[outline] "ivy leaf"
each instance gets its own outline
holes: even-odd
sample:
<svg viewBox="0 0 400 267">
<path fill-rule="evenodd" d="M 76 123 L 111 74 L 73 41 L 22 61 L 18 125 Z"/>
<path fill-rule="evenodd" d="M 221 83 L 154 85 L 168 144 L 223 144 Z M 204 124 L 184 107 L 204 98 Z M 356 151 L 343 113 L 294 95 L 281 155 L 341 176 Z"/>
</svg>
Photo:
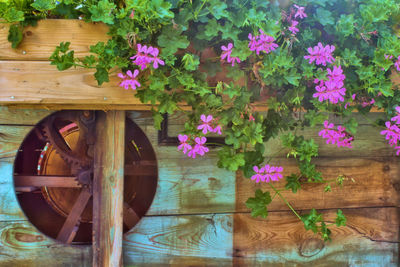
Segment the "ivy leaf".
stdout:
<svg viewBox="0 0 400 267">
<path fill-rule="evenodd" d="M 240 168 L 238 167 L 244 166 L 245 162 L 243 153 L 236 153 L 236 151 L 228 147 L 224 147 L 223 149 L 218 152 L 219 160 L 217 164 L 219 168 L 225 168 L 231 171 L 236 171 Z"/>
<path fill-rule="evenodd" d="M 99 85 L 103 84 L 105 82 L 109 82 L 109 76 L 108 71 L 104 68 L 100 67 L 96 67 L 96 71 L 94 75 Z"/>
<path fill-rule="evenodd" d="M 301 215 L 301 219 L 303 222 L 304 226 L 306 230 L 311 230 L 315 233 L 319 232 L 318 231 L 318 228 L 317 223 L 322 222 L 322 214 L 320 214 L 314 209 L 312 209 L 309 214 Z"/>
<path fill-rule="evenodd" d="M 176 53 L 179 48 L 184 49 L 188 47 L 189 43 L 188 39 L 187 41 L 187 36 L 181 34 L 183 30 L 172 28 L 174 27 L 169 25 L 169 26 L 164 27 L 161 34 L 158 38 L 157 44 L 164 49 L 162 49 L 162 54 L 165 55 L 170 55 Z"/>
<path fill-rule="evenodd" d="M 160 112 L 155 111 L 157 110 L 152 109 L 152 115 L 154 123 L 154 125 L 155 129 L 160 130 L 161 130 L 161 124 L 163 120 L 163 117 Z"/>
<path fill-rule="evenodd" d="M 49 59 L 51 61 L 51 65 L 56 65 L 58 70 L 62 71 L 63 70 L 69 69 L 70 67 L 74 66 L 74 60 L 75 62 L 74 55 L 74 51 L 69 51 L 68 53 L 70 42 L 61 42 L 59 46 L 57 46 L 55 50 L 52 54 Z"/>
<path fill-rule="evenodd" d="M 342 211 L 343 210 L 338 209 L 336 216 L 335 223 L 338 227 L 342 226 L 346 226 L 347 219 L 346 218 Z"/>
<path fill-rule="evenodd" d="M 316 20 L 320 22 L 323 26 L 329 25 L 333 25 L 334 24 L 334 20 L 331 12 L 327 10 L 322 8 L 318 8 L 316 11 L 316 13 L 314 16 Z"/>
<path fill-rule="evenodd" d="M 200 63 L 199 58 L 199 56 L 188 53 L 187 53 L 183 56 L 182 61 L 184 65 L 184 68 L 189 71 L 193 71 L 197 70 L 198 67 Z"/>
<path fill-rule="evenodd" d="M 300 184 L 298 175 L 294 174 L 289 175 L 291 176 L 286 176 L 285 178 L 287 182 L 285 186 L 286 189 L 291 189 L 293 193 L 295 193 L 301 188 L 301 184 Z"/>
<path fill-rule="evenodd" d="M 351 118 L 347 121 L 344 124 L 344 125 L 346 129 L 346 131 L 347 131 L 354 135 L 355 133 L 356 135 L 358 124 L 357 120 L 353 117 Z"/>
<path fill-rule="evenodd" d="M 292 68 L 289 74 L 288 72 L 284 77 L 286 81 L 295 86 L 298 86 L 299 84 L 299 80 L 301 79 L 301 75 L 298 73 L 297 73 L 296 69 Z"/>
<path fill-rule="evenodd" d="M 357 58 L 356 52 L 355 50 L 351 50 L 347 48 L 345 48 L 342 55 L 345 60 L 345 62 L 344 64 L 346 67 L 351 66 L 355 66 L 360 67 L 362 66 L 361 61 L 361 60 L 358 56 Z"/>
<path fill-rule="evenodd" d="M 36 9 L 36 10 L 44 12 L 43 11 L 51 10 L 55 8 L 56 8 L 56 1 L 54 0 L 35 0 L 35 2 L 30 5 Z"/>
<path fill-rule="evenodd" d="M 217 0 L 210 0 L 209 3 L 208 9 L 213 16 L 218 20 L 222 18 L 223 17 L 227 17 L 229 14 L 226 9 L 227 9 L 227 5 L 226 5 L 225 1 Z"/>
<path fill-rule="evenodd" d="M 12 44 L 12 48 L 17 48 L 23 39 L 23 35 L 21 26 L 17 24 L 12 24 L 9 29 L 8 40 Z"/>
<path fill-rule="evenodd" d="M 205 27 L 204 36 L 205 34 L 205 39 L 209 41 L 213 38 L 219 35 L 220 26 L 214 18 L 212 19 L 210 19 Z"/>
<path fill-rule="evenodd" d="M 116 6 L 115 4 L 110 2 L 107 0 L 102 0 L 97 2 L 97 5 L 92 5 L 88 8 L 91 14 L 91 20 L 94 21 L 99 21 L 103 22 L 107 24 L 112 24 L 114 23 L 113 19 L 113 15 L 112 13 Z"/>
<path fill-rule="evenodd" d="M 16 9 L 17 8 L 13 7 L 9 9 L 8 9 L 3 16 L 4 16 L 4 19 L 8 22 L 15 22 L 24 21 L 24 12 Z"/>
<path fill-rule="evenodd" d="M 249 198 L 246 202 L 246 204 L 247 208 L 251 209 L 251 216 L 255 218 L 259 216 L 265 219 L 268 215 L 267 205 L 269 205 L 270 204 L 272 200 L 269 191 L 263 192 L 259 189 L 258 188 L 255 192 L 255 197 L 253 198 Z"/>
<path fill-rule="evenodd" d="M 356 22 L 353 14 L 349 14 L 351 15 L 342 15 L 336 25 L 337 31 L 337 32 L 345 37 L 352 35 L 354 32 L 354 25 Z"/>
<path fill-rule="evenodd" d="M 149 8 L 149 9 L 154 11 L 158 16 L 159 18 L 164 19 L 170 19 L 174 18 L 174 13 L 170 11 L 172 4 L 167 1 L 161 0 L 151 0 L 151 4 Z"/>
</svg>

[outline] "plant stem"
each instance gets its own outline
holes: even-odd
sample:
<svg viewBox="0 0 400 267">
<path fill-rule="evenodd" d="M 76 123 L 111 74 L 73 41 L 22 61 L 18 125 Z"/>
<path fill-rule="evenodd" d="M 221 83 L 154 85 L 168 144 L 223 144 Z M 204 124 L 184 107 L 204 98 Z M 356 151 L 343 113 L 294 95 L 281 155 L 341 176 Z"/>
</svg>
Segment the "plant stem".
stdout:
<svg viewBox="0 0 400 267">
<path fill-rule="evenodd" d="M 301 216 L 297 213 L 288 201 L 280 194 L 279 190 L 277 190 L 270 182 L 269 184 L 271 187 L 285 203 L 292 211 L 299 219 L 299 220 L 303 221 L 302 220 Z"/>
</svg>

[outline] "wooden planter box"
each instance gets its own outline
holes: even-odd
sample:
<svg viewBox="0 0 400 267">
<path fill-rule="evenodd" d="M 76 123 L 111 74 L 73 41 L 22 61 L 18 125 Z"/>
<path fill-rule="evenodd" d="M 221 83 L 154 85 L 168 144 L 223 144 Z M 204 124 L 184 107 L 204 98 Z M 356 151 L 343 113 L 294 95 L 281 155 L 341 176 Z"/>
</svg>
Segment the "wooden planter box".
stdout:
<svg viewBox="0 0 400 267">
<path fill-rule="evenodd" d="M 118 79 L 112 78 L 111 83 L 98 87 L 89 70 L 71 70 L 60 72 L 48 63 L 48 59 L 55 47 L 62 41 L 70 41 L 77 55 L 85 55 L 90 45 L 107 38 L 105 26 L 88 24 L 81 21 L 57 20 L 39 21 L 38 27 L 25 29 L 25 38 L 19 49 L 13 51 L 7 41 L 8 26 L 0 25 L 0 104 L 9 107 L 0 107 L 0 227 L 1 246 L 0 266 L 92 266 L 91 248 L 71 246 L 58 243 L 44 236 L 35 229 L 21 212 L 13 190 L 13 164 L 15 155 L 24 137 L 39 120 L 50 113 L 47 109 L 120 109 L 133 110 L 127 112 L 148 136 L 157 154 L 159 170 L 159 186 L 153 203 L 148 213 L 135 228 L 123 236 L 124 265 L 149 266 L 165 265 L 180 266 L 392 266 L 399 265 L 399 222 L 400 162 L 379 132 L 360 116 L 360 126 L 353 149 L 340 149 L 326 145 L 317 136 L 319 127 L 305 130 L 304 135 L 315 138 L 320 144 L 320 158 L 315 162 L 328 179 L 334 179 L 342 173 L 356 182 L 346 181 L 342 188 L 333 187 L 332 193 L 323 193 L 324 184 L 306 185 L 296 194 L 284 192 L 285 197 L 301 212 L 313 208 L 319 209 L 333 222 L 336 209 L 341 208 L 348 219 L 347 227 L 333 228 L 332 242 L 324 243 L 316 236 L 304 230 L 302 223 L 277 198 L 269 207 L 268 220 L 252 218 L 244 202 L 253 195 L 256 188 L 269 189 L 268 184 L 258 185 L 240 175 L 216 168 L 216 151 L 212 150 L 206 157 L 194 161 L 178 152 L 175 147 L 165 147 L 157 145 L 157 133 L 153 128 L 148 106 L 140 103 L 132 96 L 132 92 L 123 90 L 117 86 Z M 286 158 L 287 151 L 280 151 L 271 163 L 285 166 L 285 175 L 297 171 L 294 161 Z M 170 136 L 176 136 L 183 127 L 184 120 L 177 116 L 170 121 Z M 267 146 L 266 156 L 281 150 L 277 140 L 271 140 Z M 280 189 L 284 189 L 285 181 L 275 184 Z M 381 116 L 377 113 L 370 116 Z"/>
</svg>

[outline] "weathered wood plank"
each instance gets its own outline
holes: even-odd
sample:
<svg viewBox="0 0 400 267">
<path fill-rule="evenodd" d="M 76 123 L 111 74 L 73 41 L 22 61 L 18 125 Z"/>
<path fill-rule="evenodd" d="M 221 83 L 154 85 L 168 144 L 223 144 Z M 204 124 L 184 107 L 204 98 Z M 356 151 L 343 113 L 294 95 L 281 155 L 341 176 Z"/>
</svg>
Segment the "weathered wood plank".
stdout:
<svg viewBox="0 0 400 267">
<path fill-rule="evenodd" d="M 0 60 L 47 60 L 59 44 L 67 41 L 71 42 L 70 48 L 75 51 L 75 56 L 80 57 L 89 55 L 89 47 L 101 41 L 106 42 L 109 37 L 107 34 L 108 30 L 107 26 L 101 23 L 87 23 L 81 20 L 48 19 L 39 21 L 37 27 L 26 27 L 23 32 L 25 37 L 17 49 L 11 48 L 11 43 L 7 40 L 9 24 L 0 24 Z"/>
<path fill-rule="evenodd" d="M 110 111 L 106 113 L 97 113 L 96 124 L 96 145 L 94 149 L 94 173 L 93 198 L 93 266 L 98 267 L 102 266 L 107 267 L 115 267 L 122 266 L 122 244 L 123 222 L 123 213 L 124 169 L 125 125 L 125 111 Z"/>
<path fill-rule="evenodd" d="M 41 120 L 52 113 L 51 111 L 45 110 L 37 110 L 15 109 L 8 109 L 10 108 L 4 106 L 0 106 L 0 124 L 15 125 L 13 124 L 22 125 L 35 125 Z"/>
<path fill-rule="evenodd" d="M 332 226 L 332 241 L 324 243 L 310 231 L 306 231 L 301 221 L 290 212 L 271 212 L 266 220 L 253 218 L 248 214 L 235 214 L 234 219 L 233 252 L 234 266 L 344 266 L 398 266 L 399 262 L 398 254 L 399 244 L 399 212 L 397 208 L 365 208 L 357 209 L 342 210 L 348 219 L 346 227 L 338 227 Z M 324 211 L 324 217 L 329 222 L 334 222 L 335 215 L 334 211 Z"/>
<path fill-rule="evenodd" d="M 340 175 L 345 175 L 350 179 L 345 181 L 342 187 L 336 186 L 334 181 L 332 184 L 332 192 L 324 192 L 324 188 L 327 184 L 311 184 L 303 185 L 301 190 L 294 194 L 290 191 L 286 190 L 281 193 L 288 201 L 292 203 L 295 209 L 309 209 L 313 208 L 320 209 L 337 208 L 370 207 L 399 206 L 400 202 L 399 194 L 400 190 L 400 168 L 399 159 L 383 158 L 368 159 L 358 158 L 352 158 L 351 160 L 344 158 L 326 158 L 315 160 L 317 167 L 323 174 L 326 179 L 330 180 L 334 180 Z M 236 211 L 245 212 L 249 211 L 245 204 L 249 197 L 254 197 L 254 192 L 257 188 L 270 191 L 272 196 L 274 192 L 268 183 L 262 183 L 256 184 L 253 180 L 242 177 L 241 173 L 238 173 L 236 184 Z M 299 172 L 295 162 L 291 159 L 277 159 L 270 162 L 274 166 L 278 165 L 284 168 L 283 174 L 288 175 Z M 269 210 L 288 210 L 288 208 L 282 200 L 277 196 L 268 207 Z M 280 182 L 273 182 L 275 187 L 279 190 L 284 190 L 286 182 L 283 178 Z M 354 184 L 351 179 L 355 180 Z"/>
<path fill-rule="evenodd" d="M 23 140 L 28 133 L 32 130 L 32 126 L 6 126 L 0 125 L 0 158 L 14 157 L 16 154 Z"/>
<path fill-rule="evenodd" d="M 0 261 L 0 266 L 5 267 L 14 266 L 29 267 L 52 266 L 56 267 L 60 266 L 77 266 L 88 267 L 92 265 L 92 257 L 91 246 L 77 246 L 65 245 L 49 238 L 39 233 L 28 221 L 17 221 L 13 222 L 0 222 L 0 231 L 1 245 L 0 250 L 1 254 Z"/>
<path fill-rule="evenodd" d="M 110 82 L 99 87 L 93 76 L 93 71 L 84 69 L 76 70 L 72 69 L 61 72 L 47 62 L 29 62 L 3 61 L 0 65 L 0 104 L 15 104 L 13 105 L 28 104 L 37 105 L 41 108 L 58 109 L 62 108 L 71 109 L 97 109 L 101 110 L 114 109 L 120 105 L 125 108 L 135 110 L 150 109 L 150 105 L 141 104 L 139 100 L 134 96 L 134 92 L 126 90 L 118 86 L 119 82 L 119 78 L 115 76 L 110 77 Z"/>
<path fill-rule="evenodd" d="M 124 235 L 124 264 L 136 264 L 139 266 L 156 266 L 160 265 L 187 266 L 191 263 L 191 266 L 214 266 L 218 264 L 222 264 L 222 266 L 231 266 L 232 247 L 233 235 L 233 217 L 230 215 L 215 215 L 209 214 L 207 215 L 168 216 L 144 217 L 134 229 Z"/>
</svg>

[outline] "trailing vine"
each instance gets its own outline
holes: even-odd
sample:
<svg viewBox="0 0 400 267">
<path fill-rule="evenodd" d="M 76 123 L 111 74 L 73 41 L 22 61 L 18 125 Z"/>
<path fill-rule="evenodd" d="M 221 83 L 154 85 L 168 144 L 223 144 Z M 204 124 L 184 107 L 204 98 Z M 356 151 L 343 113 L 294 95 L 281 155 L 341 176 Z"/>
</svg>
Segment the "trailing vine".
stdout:
<svg viewBox="0 0 400 267">
<path fill-rule="evenodd" d="M 81 19 L 88 22 L 101 22 L 109 25 L 109 42 L 100 42 L 90 48 L 91 56 L 76 58 L 67 40 L 56 48 L 49 60 L 61 71 L 74 67 L 93 68 L 99 85 L 109 81 L 109 75 L 118 74 L 121 89 L 133 90 L 132 96 L 152 105 L 155 127 L 159 129 L 164 113 L 172 114 L 181 110 L 179 103 L 184 103 L 191 109 L 183 111 L 187 116 L 184 132 L 179 137 L 179 150 L 193 158 L 204 155 L 208 152 L 206 135 L 210 133 L 225 135 L 225 143 L 218 151 L 218 166 L 233 171 L 240 170 L 255 182 L 269 183 L 271 191 L 258 190 L 246 203 L 253 216 L 268 217 L 267 207 L 277 195 L 304 224 L 305 228 L 321 235 L 324 240 L 329 240 L 331 231 L 322 214 L 313 209 L 307 214 L 300 215 L 273 184 L 280 179 L 286 179 L 286 189 L 296 193 L 304 183 L 324 183 L 326 193 L 336 184 L 340 186 L 348 178 L 339 173 L 336 180 L 326 180 L 312 160 L 318 156 L 318 146 L 314 140 L 297 134 L 297 129 L 324 124 L 318 135 L 329 145 L 335 144 L 346 153 L 352 146 L 358 123 L 351 115 L 354 110 L 366 115 L 373 108 L 385 111 L 389 119 L 374 121 L 393 148 L 393 154 L 400 155 L 400 92 L 391 79 L 391 74 L 400 71 L 400 44 L 397 27 L 400 21 L 400 5 L 394 0 L 300 0 L 294 1 L 224 0 L 103 0 L 99 1 L 87 0 L 0 0 L 0 16 L 4 22 L 11 23 L 9 40 L 16 48 L 23 38 L 22 32 L 23 26 L 35 24 L 38 19 L 53 18 Z M 281 134 L 282 145 L 299 165 L 299 171 L 283 178 L 282 172 L 286 166 L 270 166 L 271 155 L 265 155 L 265 142 Z M 335 126 L 327 120 L 330 113 L 343 118 L 344 124 Z M 334 225 L 341 226 L 347 224 L 343 212 L 339 209 Z M 254 110 L 259 102 L 268 105 L 268 112 L 262 114 Z"/>
</svg>

